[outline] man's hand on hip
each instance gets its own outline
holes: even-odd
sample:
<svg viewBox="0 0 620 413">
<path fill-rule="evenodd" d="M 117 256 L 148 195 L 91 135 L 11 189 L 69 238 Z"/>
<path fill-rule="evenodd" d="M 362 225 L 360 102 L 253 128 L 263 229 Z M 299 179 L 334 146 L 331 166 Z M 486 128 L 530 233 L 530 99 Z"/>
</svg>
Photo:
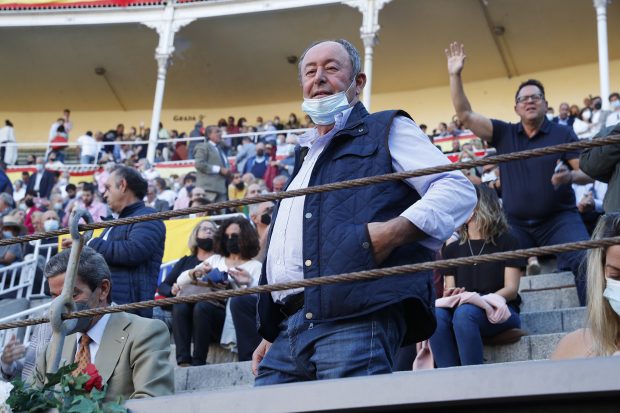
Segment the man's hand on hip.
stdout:
<svg viewBox="0 0 620 413">
<path fill-rule="evenodd" d="M 395 248 L 404 244 L 416 241 L 427 236 L 415 226 L 407 219 L 400 216 L 385 222 L 372 222 L 367 224 L 369 235 L 371 242 L 376 263 L 379 264 L 387 258 Z"/>
<path fill-rule="evenodd" d="M 255 377 L 258 375 L 258 366 L 268 351 L 272 344 L 266 340 L 264 338 L 253 353 L 252 358 L 252 371 Z"/>
</svg>

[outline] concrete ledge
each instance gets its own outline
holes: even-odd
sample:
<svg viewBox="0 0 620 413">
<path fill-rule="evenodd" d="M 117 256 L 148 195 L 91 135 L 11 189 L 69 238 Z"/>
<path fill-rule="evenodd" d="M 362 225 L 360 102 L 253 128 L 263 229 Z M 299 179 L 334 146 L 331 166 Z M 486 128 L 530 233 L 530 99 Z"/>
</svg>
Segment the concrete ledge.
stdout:
<svg viewBox="0 0 620 413">
<path fill-rule="evenodd" d="M 519 293 L 522 298 L 521 311 L 524 312 L 546 311 L 567 308 L 579 307 L 579 301 L 575 287 L 558 289 L 523 292 Z"/>
<path fill-rule="evenodd" d="M 150 413 L 167 412 L 171 407 L 180 412 L 195 413 L 227 412 L 260 413 L 323 411 L 411 411 L 415 409 L 439 408 L 443 411 L 492 411 L 502 404 L 509 406 L 524 405 L 540 406 L 544 401 L 551 402 L 556 408 L 548 411 L 560 411 L 557 407 L 561 405 L 564 412 L 587 411 L 596 411 L 600 402 L 617 409 L 617 398 L 620 394 L 620 382 L 617 375 L 620 370 L 620 357 L 610 357 L 579 360 L 525 362 L 463 367 L 414 372 L 402 372 L 388 375 L 277 385 L 260 388 L 225 390 L 217 392 L 201 391 L 151 399 L 131 400 L 125 405 L 134 413 Z M 585 399 L 588 410 L 579 410 L 579 404 L 571 401 Z M 524 407 L 521 411 L 534 411 Z"/>
<path fill-rule="evenodd" d="M 548 359 L 554 350 L 558 342 L 566 334 L 562 333 L 557 333 L 553 334 L 542 334 L 522 337 L 519 342 L 507 345 L 495 346 L 485 346 L 484 351 L 485 363 L 501 363 L 532 360 L 541 360 Z"/>
<path fill-rule="evenodd" d="M 528 312 L 523 312 L 520 314 L 522 325 L 521 329 L 525 331 L 530 335 L 566 332 L 570 332 L 585 326 L 586 311 L 586 307 L 577 307 L 575 308 L 566 308 L 557 310 Z"/>
<path fill-rule="evenodd" d="M 574 285 L 574 276 L 571 271 L 558 273 L 542 274 L 534 276 L 525 276 L 521 278 L 520 283 L 519 290 L 526 290 L 535 289 L 550 288 L 568 285 Z"/>
</svg>

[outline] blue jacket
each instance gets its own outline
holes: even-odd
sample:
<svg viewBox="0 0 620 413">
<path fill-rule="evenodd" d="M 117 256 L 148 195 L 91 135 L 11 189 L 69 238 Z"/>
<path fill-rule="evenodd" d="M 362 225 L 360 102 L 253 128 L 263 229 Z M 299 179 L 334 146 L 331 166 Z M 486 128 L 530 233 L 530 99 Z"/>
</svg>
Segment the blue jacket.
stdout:
<svg viewBox="0 0 620 413">
<path fill-rule="evenodd" d="M 141 223 L 119 226 L 108 229 L 98 238 L 92 239 L 88 245 L 103 255 L 110 269 L 112 277 L 112 300 L 118 304 L 123 304 L 153 299 L 157 286 L 158 277 L 163 255 L 166 231 L 164 224 L 160 221 L 148 221 Z M 157 212 L 153 209 L 145 206 L 142 200 L 126 207 L 121 213 L 119 218 L 123 218 L 148 214 Z M 136 310 L 136 314 L 147 317 L 152 317 L 152 309 Z M 111 231 L 106 240 L 102 239 L 107 231 Z"/>
<path fill-rule="evenodd" d="M 375 263 L 366 223 L 386 221 L 397 216 L 420 198 L 418 193 L 405 182 L 397 181 L 306 196 L 304 205 L 303 242 L 304 278 L 313 278 L 382 267 L 388 267 L 432 260 L 433 253 L 416 242 L 399 247 L 379 266 Z M 332 321 L 366 315 L 393 304 L 403 303 L 407 324 L 406 344 L 428 338 L 435 330 L 434 297 L 431 272 L 423 272 L 379 279 L 305 288 L 305 309 L 307 322 L 319 322 Z M 334 136 L 322 153 L 313 170 L 309 184 L 311 186 L 394 172 L 388 142 L 390 126 L 395 116 L 408 114 L 398 111 L 387 111 L 369 115 L 362 104 L 358 103 L 351 112 L 345 127 Z M 284 318 L 269 294 L 260 294 L 258 301 L 258 326 L 260 334 L 270 342 L 277 338 L 279 322 Z M 293 175 L 298 174 L 302 161 L 302 152 L 298 146 L 296 150 L 296 163 Z M 267 284 L 266 265 L 263 265 L 260 284 Z"/>
</svg>

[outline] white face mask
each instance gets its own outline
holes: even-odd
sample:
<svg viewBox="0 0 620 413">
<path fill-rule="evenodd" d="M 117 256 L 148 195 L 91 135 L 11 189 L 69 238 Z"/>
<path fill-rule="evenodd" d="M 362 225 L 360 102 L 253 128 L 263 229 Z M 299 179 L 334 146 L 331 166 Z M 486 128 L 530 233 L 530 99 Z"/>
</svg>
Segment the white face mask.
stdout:
<svg viewBox="0 0 620 413">
<path fill-rule="evenodd" d="M 494 170 L 490 172 L 487 172 L 482 174 L 481 181 L 482 183 L 491 182 L 497 180 L 497 176 Z"/>
<path fill-rule="evenodd" d="M 616 314 L 620 317 L 620 281 L 608 278 L 606 278 L 606 288 L 604 291 L 603 295 L 608 301 L 610 305 Z"/>
<path fill-rule="evenodd" d="M 46 232 L 58 230 L 59 228 L 59 221 L 57 220 L 46 220 L 44 223 L 44 229 Z"/>
<path fill-rule="evenodd" d="M 554 117 L 555 116 L 551 113 L 547 113 L 546 116 L 549 121 L 551 121 Z"/>
<path fill-rule="evenodd" d="M 585 121 L 589 121 L 591 117 L 591 111 L 589 110 L 587 110 L 582 113 L 582 119 Z"/>
<path fill-rule="evenodd" d="M 316 125 L 330 125 L 335 123 L 335 116 L 340 113 L 349 108 L 350 104 L 346 95 L 350 89 L 355 83 L 355 78 L 349 87 L 344 91 L 339 92 L 333 95 L 317 99 L 304 98 L 301 108 L 306 114 L 308 114 Z"/>
<path fill-rule="evenodd" d="M 610 104 L 611 108 L 615 110 L 620 109 L 620 100 L 614 100 L 616 101 L 611 101 Z"/>
</svg>

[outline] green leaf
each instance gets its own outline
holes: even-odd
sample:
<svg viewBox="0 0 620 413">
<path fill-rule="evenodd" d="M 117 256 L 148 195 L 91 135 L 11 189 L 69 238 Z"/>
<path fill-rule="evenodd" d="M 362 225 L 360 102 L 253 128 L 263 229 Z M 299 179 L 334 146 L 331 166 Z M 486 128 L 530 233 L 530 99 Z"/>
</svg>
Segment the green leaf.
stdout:
<svg viewBox="0 0 620 413">
<path fill-rule="evenodd" d="M 59 368 L 56 373 L 46 373 L 46 379 L 47 377 L 46 383 L 44 387 L 52 387 L 60 383 L 63 378 L 63 376 L 67 376 L 71 377 L 70 374 L 72 372 L 77 368 L 77 363 L 72 363 L 74 364 L 65 365 Z"/>
<path fill-rule="evenodd" d="M 127 413 L 128 409 L 122 405 L 118 403 L 110 402 L 103 404 L 103 412 L 106 413 Z"/>
<path fill-rule="evenodd" d="M 98 407 L 96 403 L 86 397 L 82 396 L 77 396 L 74 401 L 72 407 L 66 413 L 91 413 L 95 411 Z"/>
</svg>

